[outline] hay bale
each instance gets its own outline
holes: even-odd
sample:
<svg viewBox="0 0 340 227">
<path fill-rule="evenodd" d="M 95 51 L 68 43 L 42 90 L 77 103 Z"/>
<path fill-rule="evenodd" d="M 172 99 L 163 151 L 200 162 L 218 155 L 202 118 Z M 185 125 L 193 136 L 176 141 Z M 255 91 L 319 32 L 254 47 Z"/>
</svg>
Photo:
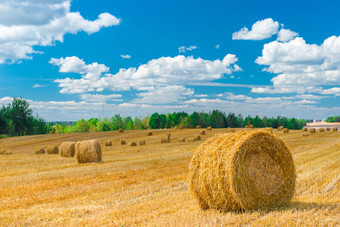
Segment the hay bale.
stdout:
<svg viewBox="0 0 340 227">
<path fill-rule="evenodd" d="M 120 141 L 121 145 L 125 145 L 126 144 L 126 140 L 122 139 Z"/>
<path fill-rule="evenodd" d="M 212 208 L 222 211 L 233 211 L 260 209 L 269 207 L 280 206 L 288 202 L 292 197 L 294 193 L 296 175 L 294 164 L 291 153 L 283 141 L 275 135 L 259 130 L 254 131 L 240 131 L 233 133 L 218 134 L 201 144 L 195 152 L 189 166 L 190 190 L 195 196 L 199 203 L 202 209 Z"/>
<path fill-rule="evenodd" d="M 36 154 L 46 154 L 46 153 L 45 149 L 38 149 L 40 150 L 36 150 L 35 153 Z"/>
<path fill-rule="evenodd" d="M 184 129 L 184 127 L 183 126 L 179 126 L 179 129 Z"/>
<path fill-rule="evenodd" d="M 285 128 L 281 131 L 283 131 L 283 133 L 289 133 L 289 129 L 287 128 Z"/>
<path fill-rule="evenodd" d="M 145 145 L 146 144 L 145 140 L 141 140 L 140 142 L 139 140 L 139 145 Z"/>
<path fill-rule="evenodd" d="M 191 137 L 193 138 L 188 138 L 187 141 L 190 142 L 196 142 L 197 141 L 197 137 Z"/>
<path fill-rule="evenodd" d="M 279 126 L 278 129 L 278 131 L 282 131 L 284 128 L 284 126 Z"/>
<path fill-rule="evenodd" d="M 97 163 L 102 162 L 102 152 L 101 148 L 100 143 L 97 139 L 92 139 L 94 140 L 90 140 L 80 141 L 75 144 L 75 154 L 76 160 L 78 164 L 83 163 Z"/>
<path fill-rule="evenodd" d="M 249 128 L 254 128 L 254 126 L 252 125 L 250 125 Z"/>
<path fill-rule="evenodd" d="M 323 128 L 319 128 L 319 130 L 317 131 L 321 132 L 325 132 L 325 129 Z"/>
<path fill-rule="evenodd" d="M 330 131 L 330 128 L 326 128 L 326 131 Z"/>
<path fill-rule="evenodd" d="M 197 125 L 196 128 L 197 129 L 201 129 L 201 126 Z"/>
<path fill-rule="evenodd" d="M 56 146 L 49 146 L 48 148 L 47 146 L 46 153 L 49 154 L 59 154 L 59 148 Z"/>
<path fill-rule="evenodd" d="M 212 127 L 208 126 L 207 129 L 207 131 L 211 131 L 212 129 Z"/>
<path fill-rule="evenodd" d="M 4 150 L 2 151 L 0 151 L 0 155 L 3 155 L 7 152 Z"/>
<path fill-rule="evenodd" d="M 13 154 L 10 150 L 9 152 L 7 151 L 3 154 L 6 155 L 13 155 Z"/>
<path fill-rule="evenodd" d="M 146 136 L 152 136 L 154 134 L 151 132 L 147 132 Z"/>
<path fill-rule="evenodd" d="M 55 134 L 55 132 L 56 131 L 52 130 L 48 133 L 51 134 Z"/>
<path fill-rule="evenodd" d="M 302 135 L 302 137 L 308 137 L 309 135 L 309 133 L 307 132 L 303 132 Z"/>
<path fill-rule="evenodd" d="M 121 133 L 123 133 L 125 131 L 121 128 L 119 128 L 118 132 Z"/>
<path fill-rule="evenodd" d="M 110 141 L 106 141 L 105 144 L 105 146 L 112 146 L 112 142 Z"/>
<path fill-rule="evenodd" d="M 249 128 L 249 126 L 247 125 L 245 125 L 245 128 Z"/>
<path fill-rule="evenodd" d="M 201 141 L 201 136 L 199 135 L 197 136 L 196 137 L 196 141 Z"/>
<path fill-rule="evenodd" d="M 337 127 L 333 127 L 332 130 L 333 131 L 338 131 L 338 128 Z"/>
<path fill-rule="evenodd" d="M 204 131 L 203 129 L 200 133 L 200 135 L 205 135 L 206 133 L 205 129 Z"/>
<path fill-rule="evenodd" d="M 185 142 L 185 138 L 180 138 L 179 137 L 178 142 Z"/>
<path fill-rule="evenodd" d="M 307 128 L 303 128 L 302 131 L 303 132 L 307 132 L 309 130 Z"/>
<path fill-rule="evenodd" d="M 137 146 L 137 143 L 136 142 L 132 142 L 131 141 L 130 146 Z"/>
<path fill-rule="evenodd" d="M 314 128 L 310 128 L 309 132 L 312 133 L 316 133 L 316 129 Z"/>
<path fill-rule="evenodd" d="M 235 132 L 236 130 L 235 129 L 231 129 L 230 132 Z"/>
<path fill-rule="evenodd" d="M 73 142 L 63 142 L 60 146 L 60 155 L 63 157 L 74 157 L 75 155 L 75 144 L 77 143 Z"/>
</svg>

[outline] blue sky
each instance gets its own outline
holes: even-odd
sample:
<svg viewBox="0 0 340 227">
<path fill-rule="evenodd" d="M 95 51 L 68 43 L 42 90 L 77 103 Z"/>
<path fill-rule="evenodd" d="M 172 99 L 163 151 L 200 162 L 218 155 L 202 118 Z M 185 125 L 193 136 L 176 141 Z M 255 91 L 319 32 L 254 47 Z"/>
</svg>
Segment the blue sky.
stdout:
<svg viewBox="0 0 340 227">
<path fill-rule="evenodd" d="M 14 97 L 22 97 L 28 100 L 35 112 L 49 121 L 66 120 L 95 117 L 108 117 L 119 113 L 125 116 L 144 116 L 154 112 L 195 111 L 207 111 L 215 109 L 247 115 L 274 116 L 280 115 L 309 119 L 340 115 L 340 47 L 339 12 L 340 2 L 332 1 L 217 1 L 118 1 L 101 0 L 94 3 L 89 0 L 5 0 L 0 3 L 0 104 L 6 104 Z"/>
</svg>

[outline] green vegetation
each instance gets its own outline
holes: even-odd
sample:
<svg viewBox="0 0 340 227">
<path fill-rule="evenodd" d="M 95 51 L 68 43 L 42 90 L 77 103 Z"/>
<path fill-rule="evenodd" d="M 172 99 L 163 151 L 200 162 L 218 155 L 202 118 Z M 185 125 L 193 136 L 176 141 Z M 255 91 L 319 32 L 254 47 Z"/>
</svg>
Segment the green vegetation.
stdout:
<svg viewBox="0 0 340 227">
<path fill-rule="evenodd" d="M 328 117 L 326 121 L 329 123 L 338 122 L 340 122 L 340 116 L 335 116 L 333 117 Z"/>
</svg>

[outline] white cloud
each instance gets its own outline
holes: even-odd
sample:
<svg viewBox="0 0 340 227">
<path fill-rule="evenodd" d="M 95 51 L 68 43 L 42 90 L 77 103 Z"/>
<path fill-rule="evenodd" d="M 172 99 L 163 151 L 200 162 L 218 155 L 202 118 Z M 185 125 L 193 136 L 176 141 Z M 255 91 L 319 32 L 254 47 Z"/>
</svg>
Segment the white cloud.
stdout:
<svg viewBox="0 0 340 227">
<path fill-rule="evenodd" d="M 130 59 L 132 57 L 129 55 L 122 55 L 124 54 L 120 55 L 122 57 L 120 58 L 126 59 Z"/>
<path fill-rule="evenodd" d="M 121 20 L 108 13 L 101 13 L 96 20 L 91 21 L 83 18 L 79 12 L 70 12 L 70 0 L 29 0 L 25 1 L 17 0 L 5 0 L 0 2 L 0 63 L 19 61 L 21 59 L 31 59 L 33 53 L 42 53 L 33 49 L 33 46 L 49 46 L 53 45 L 58 41 L 63 42 L 65 33 L 75 34 L 81 31 L 91 34 L 98 31 L 103 27 L 118 25 Z"/>
<path fill-rule="evenodd" d="M 208 94 L 195 94 L 194 97 L 208 97 Z"/>
<path fill-rule="evenodd" d="M 240 31 L 233 33 L 232 38 L 234 40 L 261 40 L 269 38 L 273 35 L 277 34 L 279 27 L 279 23 L 275 21 L 274 22 L 272 18 L 268 18 L 263 20 L 258 21 L 252 25 L 252 29 L 250 30 L 246 27 L 242 28 Z"/>
<path fill-rule="evenodd" d="M 98 102 L 115 101 L 123 101 L 122 99 L 118 99 L 122 97 L 122 95 L 120 94 L 102 95 L 104 94 L 82 94 L 78 96 L 83 100 L 89 102 Z"/>
<path fill-rule="evenodd" d="M 285 42 L 289 41 L 293 39 L 297 36 L 298 36 L 298 33 L 295 32 L 290 30 L 291 29 L 284 29 L 282 28 L 278 33 L 278 35 L 277 40 L 280 41 Z"/>
<path fill-rule="evenodd" d="M 187 51 L 191 51 L 198 48 L 197 46 L 193 46 L 185 47 L 187 46 L 182 46 L 178 48 L 180 54 L 181 53 L 185 53 Z"/>
<path fill-rule="evenodd" d="M 340 96 L 340 87 L 334 87 L 332 88 L 323 90 L 321 93 L 323 94 L 327 94 L 331 95 Z"/>
<path fill-rule="evenodd" d="M 78 60 L 71 64 L 77 66 L 75 71 L 82 73 L 81 79 L 74 79 L 68 78 L 54 80 L 62 88 L 60 92 L 69 94 L 74 93 L 83 93 L 97 91 L 102 91 L 106 89 L 117 91 L 132 90 L 130 89 L 142 90 L 146 87 L 162 87 L 174 85 L 180 85 L 184 86 L 194 82 L 206 82 L 222 78 L 226 74 L 242 70 L 235 64 L 238 60 L 235 55 L 228 54 L 221 60 L 205 60 L 201 58 L 195 59 L 191 56 L 186 57 L 181 55 L 174 57 L 163 57 L 151 60 L 145 64 L 141 65 L 137 68 L 120 69 L 116 74 L 107 74 L 103 75 L 107 68 L 96 63 L 96 65 L 100 70 L 95 71 L 95 76 L 88 76 L 88 72 L 83 70 L 85 64 Z M 51 63 L 62 67 L 70 64 L 69 61 L 74 61 L 76 57 L 53 59 Z"/>
<path fill-rule="evenodd" d="M 274 41 L 264 45 L 262 55 L 256 59 L 256 63 L 263 65 L 268 65 L 268 67 L 263 70 L 273 73 L 279 74 L 271 80 L 273 83 L 273 87 L 254 88 L 251 92 L 262 93 L 288 93 L 292 92 L 303 93 L 321 93 L 323 90 L 322 86 L 327 85 L 340 85 L 340 37 L 333 36 L 326 39 L 321 45 L 311 44 L 307 44 L 303 38 L 299 37 L 285 43 Z"/>
<path fill-rule="evenodd" d="M 39 88 L 46 87 L 48 85 L 35 84 L 34 83 L 33 88 Z"/>
<path fill-rule="evenodd" d="M 215 49 L 220 49 L 221 47 L 218 43 L 215 47 Z"/>
</svg>

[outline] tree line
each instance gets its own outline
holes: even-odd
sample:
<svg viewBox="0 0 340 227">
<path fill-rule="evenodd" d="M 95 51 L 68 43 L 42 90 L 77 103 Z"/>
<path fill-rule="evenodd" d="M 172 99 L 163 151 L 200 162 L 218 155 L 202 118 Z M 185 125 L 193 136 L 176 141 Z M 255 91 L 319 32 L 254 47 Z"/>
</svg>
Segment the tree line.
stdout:
<svg viewBox="0 0 340 227">
<path fill-rule="evenodd" d="M 46 123 L 45 120 L 38 116 L 34 117 L 28 102 L 22 98 L 14 98 L 11 104 L 3 105 L 0 111 L 0 134 L 6 134 L 12 136 L 32 135 L 36 134 L 55 133 L 85 132 L 104 131 L 112 131 L 120 129 L 129 130 L 172 128 L 180 126 L 187 128 L 194 128 L 197 126 L 204 128 L 210 126 L 214 128 L 243 128 L 247 125 L 252 125 L 256 128 L 270 127 L 275 128 L 282 126 L 289 129 L 301 129 L 306 123 L 304 119 L 288 118 L 279 116 L 275 118 L 261 117 L 257 116 L 253 117 L 249 116 L 244 117 L 240 114 L 236 115 L 232 113 L 227 114 L 218 110 L 214 110 L 208 113 L 200 112 L 194 112 L 190 114 L 183 112 L 177 112 L 162 114 L 156 112 L 149 116 L 142 118 L 128 116 L 124 118 L 117 114 L 110 118 L 92 118 L 88 120 L 82 119 L 70 124 L 63 123 L 59 124 Z"/>
<path fill-rule="evenodd" d="M 336 122 L 340 122 L 340 116 L 335 116 L 331 117 L 328 117 L 326 121 L 326 122 L 331 123 Z"/>
</svg>

